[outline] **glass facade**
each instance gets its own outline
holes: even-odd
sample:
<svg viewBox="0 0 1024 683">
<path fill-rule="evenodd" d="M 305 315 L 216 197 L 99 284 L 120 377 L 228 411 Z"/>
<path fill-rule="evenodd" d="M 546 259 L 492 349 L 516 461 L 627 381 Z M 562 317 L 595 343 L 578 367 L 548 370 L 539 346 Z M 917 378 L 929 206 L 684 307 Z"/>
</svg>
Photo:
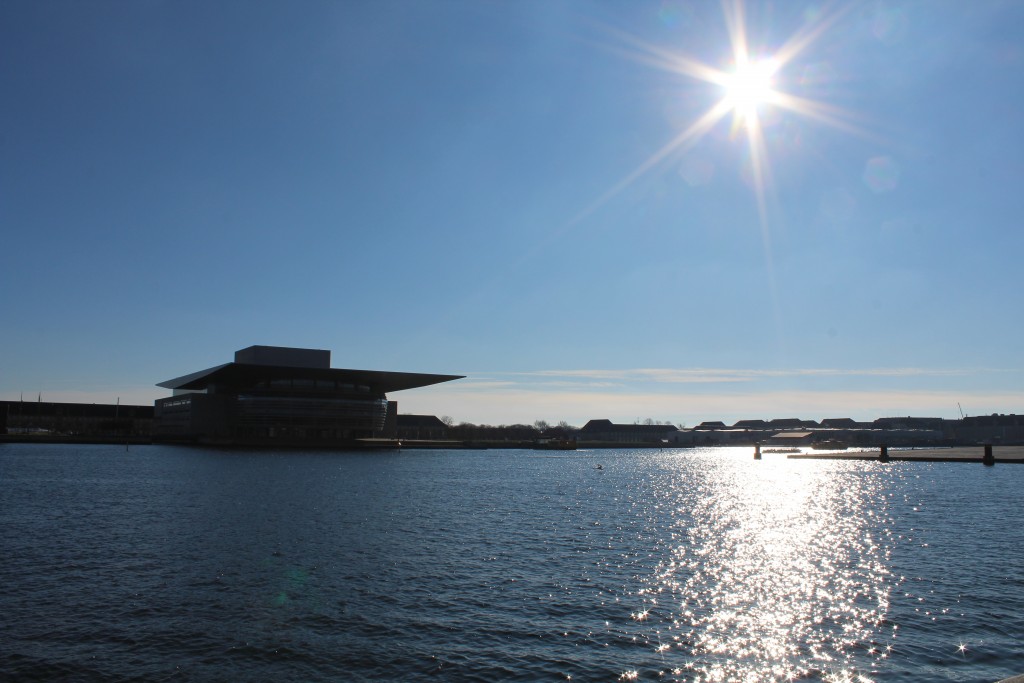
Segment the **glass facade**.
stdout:
<svg viewBox="0 0 1024 683">
<path fill-rule="evenodd" d="M 240 436 L 271 436 L 281 434 L 299 438 L 335 438 L 358 435 L 370 435 L 383 429 L 387 411 L 387 398 L 373 399 L 359 399 L 328 396 L 291 396 L 239 394 L 235 400 L 233 423 Z"/>
</svg>

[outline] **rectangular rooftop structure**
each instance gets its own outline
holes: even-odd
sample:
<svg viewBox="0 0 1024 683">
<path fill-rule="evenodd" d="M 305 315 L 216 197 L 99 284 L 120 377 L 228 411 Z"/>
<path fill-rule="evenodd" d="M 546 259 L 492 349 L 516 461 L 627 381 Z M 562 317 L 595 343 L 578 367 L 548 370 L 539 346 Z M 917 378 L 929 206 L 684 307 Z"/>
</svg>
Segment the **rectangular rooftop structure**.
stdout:
<svg viewBox="0 0 1024 683">
<path fill-rule="evenodd" d="M 253 365 L 305 368 L 318 368 L 325 369 L 330 368 L 330 362 L 331 350 L 326 350 L 254 345 L 235 352 L 235 363 Z"/>
</svg>

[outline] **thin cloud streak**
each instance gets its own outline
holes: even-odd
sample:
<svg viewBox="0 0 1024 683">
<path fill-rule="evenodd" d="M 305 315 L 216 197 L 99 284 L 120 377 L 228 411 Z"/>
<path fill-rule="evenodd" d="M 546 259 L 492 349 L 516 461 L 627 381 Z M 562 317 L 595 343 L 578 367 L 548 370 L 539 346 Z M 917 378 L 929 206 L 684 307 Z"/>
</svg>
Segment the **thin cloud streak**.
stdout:
<svg viewBox="0 0 1024 683">
<path fill-rule="evenodd" d="M 854 369 L 820 368 L 776 369 L 765 370 L 716 368 L 638 368 L 617 370 L 588 369 L 570 370 L 540 370 L 509 374 L 528 377 L 559 378 L 570 378 L 624 382 L 631 381 L 650 381 L 664 383 L 729 383 L 793 377 L 939 377 L 962 376 L 979 373 L 1004 372 L 996 369 L 946 369 L 924 368 L 864 368 Z"/>
</svg>

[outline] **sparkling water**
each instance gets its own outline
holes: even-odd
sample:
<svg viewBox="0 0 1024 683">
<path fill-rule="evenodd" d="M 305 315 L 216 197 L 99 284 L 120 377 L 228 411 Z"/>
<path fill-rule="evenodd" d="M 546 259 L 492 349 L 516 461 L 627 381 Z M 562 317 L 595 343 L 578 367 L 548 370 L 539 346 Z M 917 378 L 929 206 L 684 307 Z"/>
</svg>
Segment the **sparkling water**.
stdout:
<svg viewBox="0 0 1024 683">
<path fill-rule="evenodd" d="M 694 681 L 992 681 L 1024 671 L 1024 466 L 945 463 L 798 461 L 769 453 L 756 462 L 750 449 L 544 451 L 260 452 L 160 446 L 92 446 L 0 444 L 0 678 L 77 680 Z"/>
</svg>

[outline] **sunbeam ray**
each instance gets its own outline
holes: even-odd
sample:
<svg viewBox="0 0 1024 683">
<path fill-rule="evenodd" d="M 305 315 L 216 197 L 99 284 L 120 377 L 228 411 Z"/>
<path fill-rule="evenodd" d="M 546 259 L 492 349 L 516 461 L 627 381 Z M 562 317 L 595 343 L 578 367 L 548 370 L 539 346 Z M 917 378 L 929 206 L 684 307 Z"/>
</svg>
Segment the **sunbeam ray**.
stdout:
<svg viewBox="0 0 1024 683">
<path fill-rule="evenodd" d="M 607 29 L 622 44 L 628 45 L 633 51 L 623 53 L 631 59 L 668 72 L 720 87 L 723 91 L 721 98 L 682 132 L 659 149 L 568 221 L 564 229 L 574 225 L 591 214 L 645 174 L 706 135 L 719 121 L 731 112 L 730 139 L 745 135 L 750 156 L 752 183 L 763 243 L 768 250 L 770 187 L 772 181 L 771 164 L 761 118 L 762 109 L 776 108 L 863 138 L 872 139 L 876 137 L 854 123 L 852 113 L 838 106 L 783 91 L 775 82 L 775 76 L 818 41 L 849 11 L 852 5 L 831 8 L 821 13 L 817 19 L 794 33 L 774 54 L 752 55 L 749 42 L 747 14 L 743 0 L 722 0 L 722 14 L 729 38 L 732 67 L 727 71 L 698 60 L 640 40 L 622 31 Z"/>
<path fill-rule="evenodd" d="M 577 223 L 592 213 L 631 184 L 637 179 L 666 159 L 672 152 L 678 152 L 688 144 L 700 138 L 730 111 L 730 105 L 723 99 L 718 102 L 687 129 L 656 152 L 591 204 L 580 212 L 569 221 L 569 225 Z"/>
</svg>

